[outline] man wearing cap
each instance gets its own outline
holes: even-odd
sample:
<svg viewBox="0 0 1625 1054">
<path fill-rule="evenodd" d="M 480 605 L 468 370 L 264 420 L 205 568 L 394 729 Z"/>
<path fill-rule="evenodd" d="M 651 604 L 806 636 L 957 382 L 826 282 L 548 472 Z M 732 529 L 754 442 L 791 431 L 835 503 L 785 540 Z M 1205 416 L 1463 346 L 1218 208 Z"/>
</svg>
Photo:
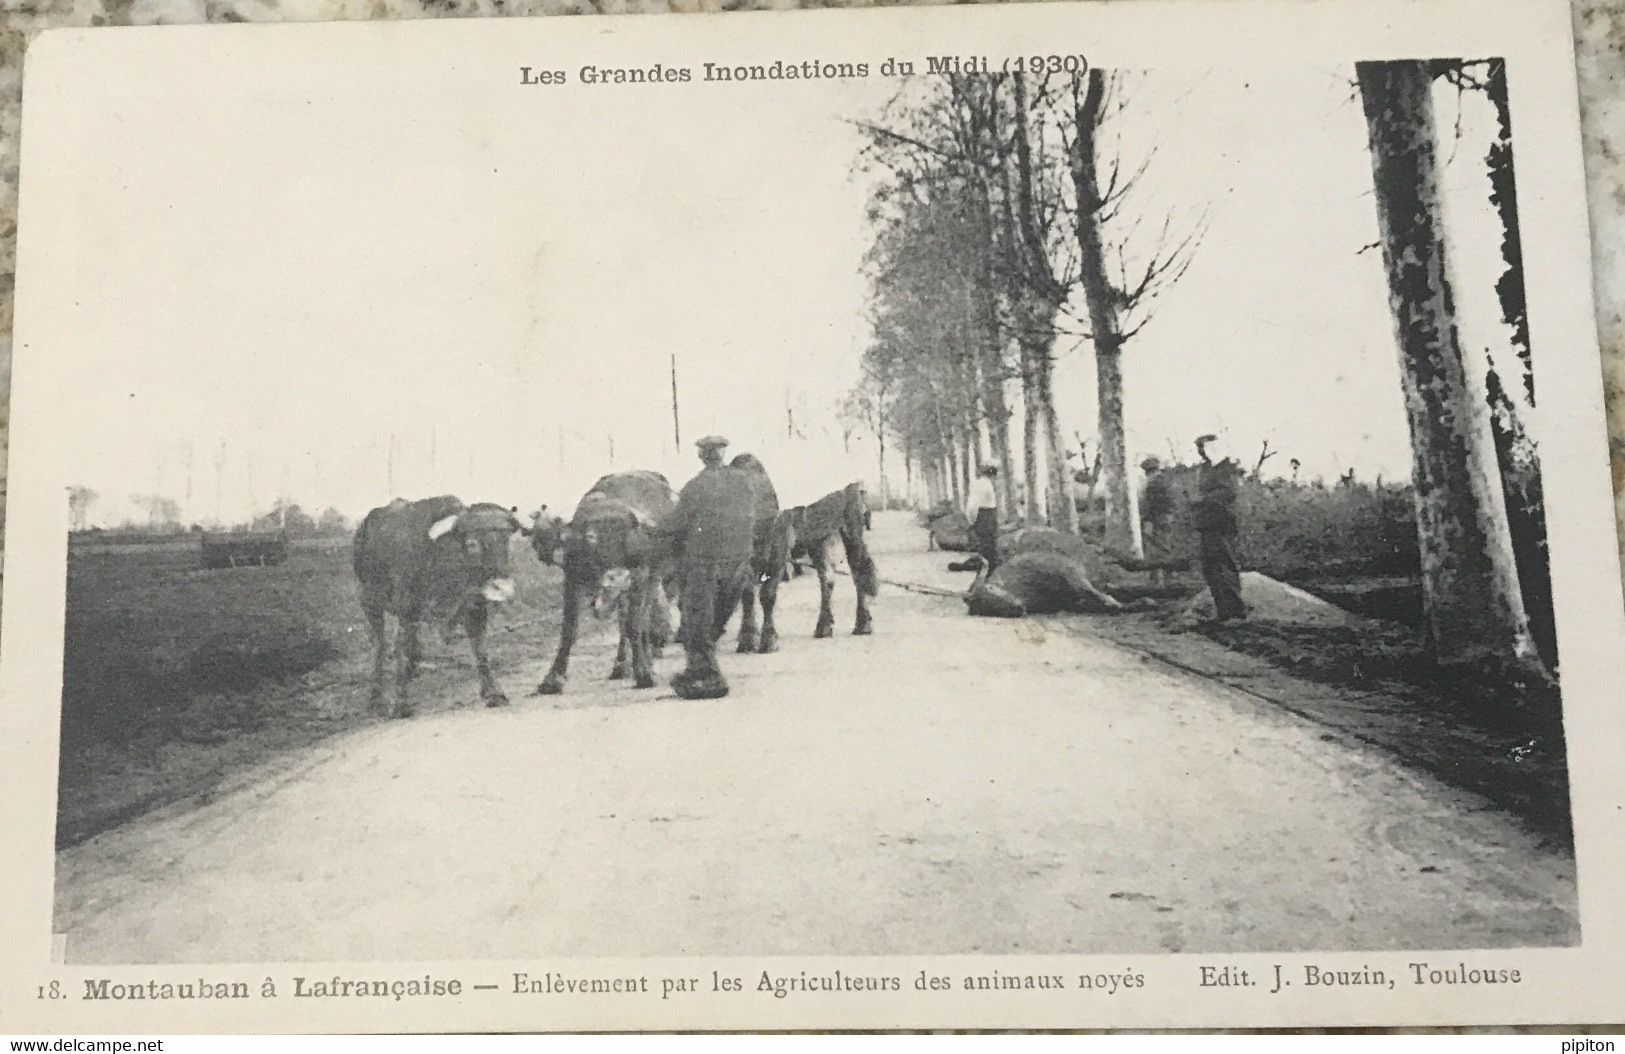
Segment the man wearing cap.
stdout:
<svg viewBox="0 0 1625 1054">
<path fill-rule="evenodd" d="M 1213 463 L 1210 448 L 1219 437 L 1209 434 L 1196 439 L 1196 446 L 1202 462 L 1199 472 L 1198 497 L 1192 504 L 1193 524 L 1199 536 L 1199 553 L 1201 568 L 1215 606 L 1216 618 L 1220 623 L 1245 618 L 1249 610 L 1242 597 L 1239 566 L 1239 527 L 1235 509 L 1240 466 L 1229 456 Z"/>
<path fill-rule="evenodd" d="M 994 481 L 998 475 L 998 467 L 989 463 L 979 469 L 977 478 L 971 486 L 965 513 L 971 524 L 970 534 L 973 545 L 982 558 L 986 574 L 991 574 L 997 564 L 998 518 L 998 499 Z"/>
<path fill-rule="evenodd" d="M 730 691 L 717 663 L 716 644 L 749 577 L 754 528 L 755 496 L 746 474 L 723 464 L 728 440 L 711 434 L 696 442 L 704 469 L 681 489 L 675 510 L 659 525 L 660 541 L 678 558 L 681 574 L 681 640 L 687 659 L 686 668 L 671 679 L 675 694 L 685 699 L 720 698 Z"/>
<path fill-rule="evenodd" d="M 1159 562 L 1167 560 L 1172 514 L 1174 509 L 1172 492 L 1168 480 L 1162 473 L 1160 460 L 1154 456 L 1148 456 L 1140 463 L 1145 480 L 1141 493 L 1140 507 L 1144 549 L 1148 561 Z M 1150 570 L 1152 584 L 1160 584 L 1165 580 L 1166 570 L 1160 567 Z"/>
</svg>

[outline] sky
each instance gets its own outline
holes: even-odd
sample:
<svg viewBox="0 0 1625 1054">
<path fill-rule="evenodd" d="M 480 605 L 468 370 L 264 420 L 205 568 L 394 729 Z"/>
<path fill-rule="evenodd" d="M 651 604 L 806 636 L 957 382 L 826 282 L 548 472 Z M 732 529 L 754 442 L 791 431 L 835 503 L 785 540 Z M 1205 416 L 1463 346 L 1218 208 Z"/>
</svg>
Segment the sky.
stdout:
<svg viewBox="0 0 1625 1054">
<path fill-rule="evenodd" d="M 459 96 L 435 78 L 344 77 L 341 91 L 308 68 L 296 75 L 198 80 L 196 71 L 145 71 L 139 92 L 114 93 L 82 123 L 74 171 L 59 174 L 74 210 L 61 243 L 76 283 L 74 311 L 53 327 L 50 353 L 79 377 L 65 443 L 79 482 L 100 494 L 90 522 L 113 524 L 133 514 L 131 495 L 161 492 L 180 500 L 187 521 L 239 520 L 281 497 L 355 517 L 392 497 L 455 493 L 467 500 L 567 508 L 603 472 L 656 467 L 679 484 L 697 470 L 692 441 L 717 431 L 769 463 L 784 504 L 804 503 L 874 470 L 873 438 L 846 435 L 834 407 L 855 380 L 868 335 L 863 274 L 869 178 L 853 174 L 861 141 L 850 121 L 874 117 L 895 89 L 887 80 L 607 89 Z M 1124 353 L 1130 454 L 1187 452 L 1194 435 L 1218 430 L 1244 459 L 1265 440 L 1312 475 L 1408 476 L 1409 447 L 1378 251 L 1366 136 L 1350 69 L 1275 66 L 1268 70 L 1149 71 L 1136 78 L 1126 152 L 1161 142 L 1143 197 L 1148 215 L 1207 207 L 1212 225 L 1191 269 Z M 1506 355 L 1492 293 L 1497 262 L 1482 170 L 1488 106 L 1469 98 L 1461 111 L 1463 143 L 1449 164 L 1464 342 Z M 1068 339 L 1056 382 L 1065 430 L 1094 435 L 1094 377 L 1089 345 Z M 1451 140 L 1459 103 L 1443 90 L 1439 118 Z M 681 446 L 674 442 L 671 377 L 675 365 Z"/>
</svg>

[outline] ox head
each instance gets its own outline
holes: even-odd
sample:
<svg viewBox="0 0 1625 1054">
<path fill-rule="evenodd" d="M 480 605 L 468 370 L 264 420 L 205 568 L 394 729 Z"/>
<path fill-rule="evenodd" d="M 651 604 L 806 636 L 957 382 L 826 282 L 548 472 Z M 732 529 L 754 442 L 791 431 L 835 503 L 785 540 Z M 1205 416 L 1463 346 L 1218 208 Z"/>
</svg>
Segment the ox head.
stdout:
<svg viewBox="0 0 1625 1054">
<path fill-rule="evenodd" d="M 512 535 L 527 530 L 515 515 L 516 510 L 483 502 L 433 522 L 427 534 L 447 557 L 454 557 L 453 564 L 462 570 L 465 584 L 490 603 L 500 604 L 511 600 L 516 592 L 509 559 L 509 542 Z"/>
<path fill-rule="evenodd" d="M 536 524 L 531 531 L 532 544 L 539 558 L 551 564 L 563 563 L 575 569 L 575 573 L 593 576 L 613 568 L 641 567 L 652 562 L 654 521 L 643 513 L 619 501 L 584 502 L 571 523 L 539 513 Z"/>
</svg>

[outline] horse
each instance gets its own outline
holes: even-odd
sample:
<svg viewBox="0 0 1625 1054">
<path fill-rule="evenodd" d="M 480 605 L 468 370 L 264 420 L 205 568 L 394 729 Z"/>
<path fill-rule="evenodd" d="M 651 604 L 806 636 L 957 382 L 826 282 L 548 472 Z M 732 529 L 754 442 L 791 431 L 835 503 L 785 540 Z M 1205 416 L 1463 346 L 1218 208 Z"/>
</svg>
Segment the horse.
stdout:
<svg viewBox="0 0 1625 1054">
<path fill-rule="evenodd" d="M 781 513 L 779 533 L 790 536 L 791 557 L 805 556 L 818 574 L 820 586 L 820 612 L 814 634 L 815 638 L 833 637 L 834 620 L 831 603 L 834 585 L 830 546 L 837 538 L 841 542 L 856 591 L 857 607 L 854 635 L 872 634 L 873 622 L 868 601 L 878 593 L 878 571 L 866 545 L 865 530 L 868 519 L 867 501 L 862 483 L 852 483 L 841 490 L 832 492 L 810 505 L 792 508 Z"/>
</svg>

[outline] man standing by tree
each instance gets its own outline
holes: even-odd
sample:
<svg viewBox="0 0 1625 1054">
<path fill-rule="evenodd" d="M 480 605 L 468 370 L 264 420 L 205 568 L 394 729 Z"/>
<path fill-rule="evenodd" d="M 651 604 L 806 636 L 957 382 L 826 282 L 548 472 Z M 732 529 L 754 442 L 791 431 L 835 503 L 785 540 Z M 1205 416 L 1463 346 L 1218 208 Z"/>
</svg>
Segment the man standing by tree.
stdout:
<svg viewBox="0 0 1625 1054">
<path fill-rule="evenodd" d="M 671 685 L 678 697 L 689 699 L 722 698 L 730 691 L 717 663 L 716 645 L 750 576 L 754 526 L 755 496 L 746 473 L 723 464 L 728 440 L 714 435 L 701 438 L 697 444 L 704 469 L 681 490 L 676 508 L 656 529 L 663 545 L 679 556 L 681 572 L 681 640 L 687 659 L 686 668 L 672 678 Z"/>
<path fill-rule="evenodd" d="M 1214 464 L 1207 446 L 1217 441 L 1217 435 L 1204 435 L 1195 441 L 1202 463 L 1199 476 L 1198 497 L 1192 506 L 1194 524 L 1199 536 L 1199 554 L 1202 572 L 1214 601 L 1216 620 L 1224 622 L 1245 618 L 1249 611 L 1242 598 L 1239 565 L 1239 526 L 1235 510 L 1237 478 L 1241 469 L 1233 459 L 1226 457 Z"/>
<path fill-rule="evenodd" d="M 1161 470 L 1160 459 L 1149 455 L 1140 465 L 1145 478 L 1140 501 L 1144 549 L 1148 561 L 1161 562 L 1167 560 L 1173 505 L 1173 497 L 1168 480 Z M 1165 567 L 1155 566 L 1149 571 L 1153 584 L 1162 584 L 1167 574 Z"/>
<path fill-rule="evenodd" d="M 966 514 L 971 523 L 971 540 L 984 563 L 984 574 L 991 574 L 997 564 L 998 518 L 998 498 L 994 481 L 998 475 L 998 467 L 989 463 L 979 470 L 977 479 L 972 485 L 966 510 Z"/>
</svg>

